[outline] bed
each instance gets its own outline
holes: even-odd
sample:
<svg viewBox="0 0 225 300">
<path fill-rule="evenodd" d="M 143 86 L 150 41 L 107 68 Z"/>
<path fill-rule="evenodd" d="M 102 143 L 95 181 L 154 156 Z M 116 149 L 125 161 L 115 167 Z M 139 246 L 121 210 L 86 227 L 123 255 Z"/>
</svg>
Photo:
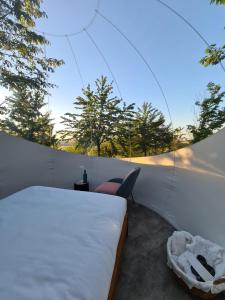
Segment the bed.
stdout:
<svg viewBox="0 0 225 300">
<path fill-rule="evenodd" d="M 36 186 L 27 188 L 0 201 L 0 299 L 9 300 L 101 300 L 112 299 L 117 277 L 121 254 L 125 239 L 127 226 L 126 200 L 116 196 Z"/>
</svg>

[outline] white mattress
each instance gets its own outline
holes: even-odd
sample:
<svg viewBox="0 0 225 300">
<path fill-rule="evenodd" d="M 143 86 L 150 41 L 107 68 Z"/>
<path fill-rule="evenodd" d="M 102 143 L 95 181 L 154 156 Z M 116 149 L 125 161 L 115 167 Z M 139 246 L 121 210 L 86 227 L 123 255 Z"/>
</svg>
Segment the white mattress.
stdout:
<svg viewBox="0 0 225 300">
<path fill-rule="evenodd" d="M 126 201 L 122 198 L 108 195 L 52 188 L 42 187 L 30 187 L 14 194 L 0 201 L 0 300 L 73 300 L 77 299 L 88 300 L 106 300 L 108 295 L 115 261 L 117 247 L 126 210 Z"/>
</svg>

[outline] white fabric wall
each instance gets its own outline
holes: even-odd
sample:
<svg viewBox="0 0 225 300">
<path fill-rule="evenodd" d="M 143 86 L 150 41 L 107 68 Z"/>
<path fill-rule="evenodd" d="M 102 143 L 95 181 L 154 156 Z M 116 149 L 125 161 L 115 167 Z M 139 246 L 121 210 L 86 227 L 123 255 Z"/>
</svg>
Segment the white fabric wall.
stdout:
<svg viewBox="0 0 225 300">
<path fill-rule="evenodd" d="M 137 165 L 141 167 L 141 172 L 134 191 L 136 201 L 156 211 L 177 228 L 189 231 L 193 234 L 199 234 L 225 247 L 225 129 L 207 139 L 192 146 L 176 151 L 175 156 L 175 169 L 173 163 L 173 153 L 152 157 L 122 160 L 82 156 L 55 150 L 26 141 L 20 138 L 12 137 L 0 132 L 0 199 L 27 186 L 36 185 L 52 186 L 66 188 L 73 188 L 73 181 L 81 179 L 83 173 L 79 166 L 85 166 L 92 189 L 99 183 L 113 177 L 123 177 L 133 166 Z"/>
</svg>

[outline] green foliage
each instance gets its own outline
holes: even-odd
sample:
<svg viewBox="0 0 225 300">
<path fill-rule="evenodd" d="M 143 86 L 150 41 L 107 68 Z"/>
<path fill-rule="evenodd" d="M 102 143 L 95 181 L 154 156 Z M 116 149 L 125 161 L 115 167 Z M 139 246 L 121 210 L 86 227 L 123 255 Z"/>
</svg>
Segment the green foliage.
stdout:
<svg viewBox="0 0 225 300">
<path fill-rule="evenodd" d="M 112 151 L 115 155 L 125 157 L 130 157 L 135 156 L 135 146 L 134 142 L 135 130 L 133 122 L 133 118 L 136 116 L 134 114 L 130 119 L 122 121 L 119 125 L 117 129 L 117 134 L 114 138 L 111 144 L 112 144 L 113 149 Z"/>
<path fill-rule="evenodd" d="M 221 62 L 221 61 L 225 59 L 225 45 L 219 48 L 214 44 L 212 45 L 211 45 L 205 50 L 206 56 L 201 59 L 200 62 L 202 65 L 207 66 L 212 65 L 216 65 Z"/>
<path fill-rule="evenodd" d="M 158 154 L 167 151 L 172 150 L 174 145 L 173 140 L 173 132 L 171 126 L 166 124 L 165 119 L 162 113 L 156 109 L 149 103 L 145 102 L 137 111 L 134 111 L 134 104 L 128 105 L 122 102 L 122 100 L 112 96 L 113 90 L 112 84 L 107 83 L 107 78 L 103 76 L 96 80 L 96 90 L 92 90 L 90 86 L 83 90 L 84 97 L 77 97 L 74 103 L 75 109 L 75 113 L 66 113 L 62 118 L 62 122 L 65 126 L 65 130 L 60 132 L 63 140 L 74 140 L 76 152 L 79 147 L 86 149 L 86 153 L 90 155 L 106 156 L 110 157 L 115 156 L 137 156 Z M 181 129 L 177 129 L 175 137 L 177 145 L 181 146 L 182 142 L 181 133 Z"/>
<path fill-rule="evenodd" d="M 225 107 L 221 108 L 225 93 L 220 91 L 221 87 L 211 82 L 208 85 L 208 90 L 210 94 L 210 97 L 205 99 L 201 102 L 195 102 L 199 109 L 200 107 L 200 112 L 197 125 L 188 125 L 188 130 L 192 133 L 193 137 L 193 142 L 197 142 L 207 137 L 212 134 L 217 130 L 223 128 L 225 121 Z M 223 67 L 222 63 L 225 58 L 225 45 L 220 46 L 222 47 L 217 47 L 216 44 L 211 44 L 205 51 L 205 56 L 200 61 L 201 64 L 206 67 L 212 65 L 216 65 L 220 63 Z M 218 5 L 225 5 L 225 0 L 211 0 L 210 3 Z"/>
<path fill-rule="evenodd" d="M 137 150 L 141 150 L 144 156 L 156 154 L 162 152 L 166 149 L 172 144 L 173 138 L 172 131 L 169 124 L 168 127 L 165 123 L 165 119 L 162 113 L 156 109 L 152 107 L 151 103 L 144 102 L 141 108 L 138 108 L 134 122 L 135 133 L 134 137 Z"/>
<path fill-rule="evenodd" d="M 196 102 L 196 105 L 199 107 L 200 111 L 198 119 L 198 125 L 188 125 L 188 129 L 193 135 L 193 142 L 197 142 L 213 134 L 216 130 L 220 129 L 224 126 L 225 122 L 225 107 L 220 107 L 225 97 L 225 92 L 221 92 L 221 87 L 211 82 L 207 85 L 210 96 L 206 98 L 201 102 Z"/>
<path fill-rule="evenodd" d="M 186 146 L 190 143 L 188 139 L 187 140 L 186 132 L 184 132 L 184 128 L 180 127 L 173 129 L 173 142 L 172 147 L 173 145 L 173 150 L 176 150 L 182 148 Z"/>
<path fill-rule="evenodd" d="M 74 145 L 58 146 L 58 149 L 64 151 L 71 153 L 80 154 L 87 154 L 86 149 L 83 148 L 78 145 L 77 145 L 76 141 Z"/>
<path fill-rule="evenodd" d="M 211 0 L 211 4 L 215 3 L 215 4 L 219 5 L 217 4 L 225 5 L 225 0 Z"/>
<path fill-rule="evenodd" d="M 0 103 L 0 116 L 5 114 L 6 112 L 6 108 L 4 106 L 4 102 Z"/>
<path fill-rule="evenodd" d="M 216 65 L 222 62 L 225 58 L 225 45 L 223 45 L 220 47 L 218 47 L 214 44 L 213 44 L 206 48 L 205 53 L 206 55 L 200 61 L 201 64 L 207 67 L 207 66 L 212 65 Z M 210 3 L 212 4 L 221 5 L 225 5 L 225 0 L 211 0 Z"/>
<path fill-rule="evenodd" d="M 132 110 L 126 110 L 126 104 L 124 104 L 123 112 L 124 111 L 125 112 L 121 117 L 118 123 L 117 124 L 116 133 L 113 137 L 110 142 L 111 148 L 111 154 L 115 156 L 121 156 L 125 157 L 132 156 L 133 154 L 132 150 L 134 149 L 133 138 L 135 134 L 135 130 L 133 122 L 135 117 L 134 105 L 132 103 Z"/>
<path fill-rule="evenodd" d="M 74 103 L 75 109 L 78 113 L 67 113 L 62 118 L 62 123 L 67 127 L 63 133 L 65 137 L 74 138 L 84 147 L 91 147 L 92 145 L 96 146 L 98 157 L 101 153 L 101 145 L 105 142 L 109 142 L 113 145 L 113 139 L 118 133 L 118 127 L 128 118 L 132 116 L 134 106 L 133 104 L 129 105 L 123 104 L 121 99 L 112 96 L 113 89 L 112 84 L 107 83 L 107 78 L 102 76 L 95 81 L 96 91 L 92 90 L 89 84 L 83 91 L 84 97 L 77 97 Z"/>
<path fill-rule="evenodd" d="M 31 141 L 35 142 L 49 146 L 55 146 L 57 141 L 56 138 L 53 134 L 53 124 L 51 123 L 50 114 L 48 113 L 43 113 L 42 111 L 46 104 L 44 101 L 44 94 L 37 91 L 33 91 L 25 89 L 19 90 L 14 92 L 13 96 L 6 98 L 4 108 L 6 114 L 4 119 L 0 121 L 0 127 L 5 131 L 10 134 L 22 137 Z"/>
<path fill-rule="evenodd" d="M 63 61 L 51 58 L 46 58 L 42 47 L 50 43 L 44 37 L 33 30 L 35 26 L 35 21 L 40 18 L 47 16 L 40 8 L 41 0 L 0 0 L 0 84 L 4 87 L 10 89 L 15 89 L 19 90 L 21 86 L 38 90 L 43 93 L 47 93 L 48 87 L 54 87 L 48 81 L 49 72 L 54 72 L 54 68 L 62 64 Z"/>
</svg>

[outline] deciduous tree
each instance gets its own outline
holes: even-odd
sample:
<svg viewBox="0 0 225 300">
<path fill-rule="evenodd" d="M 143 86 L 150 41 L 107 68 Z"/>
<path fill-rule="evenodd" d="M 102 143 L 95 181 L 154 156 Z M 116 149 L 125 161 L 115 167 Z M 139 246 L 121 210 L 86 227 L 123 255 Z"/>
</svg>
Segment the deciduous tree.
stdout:
<svg viewBox="0 0 225 300">
<path fill-rule="evenodd" d="M 192 133 L 193 137 L 193 142 L 197 142 L 213 134 L 216 130 L 220 129 L 224 126 L 225 122 L 225 107 L 221 106 L 225 98 L 225 92 L 221 92 L 221 87 L 211 82 L 208 85 L 209 97 L 204 99 L 202 102 L 197 101 L 196 104 L 200 110 L 197 122 L 197 125 L 188 125 L 188 130 Z"/>
<path fill-rule="evenodd" d="M 225 58 L 225 45 L 223 45 L 220 47 L 216 46 L 216 44 L 211 44 L 205 51 L 205 57 L 203 57 L 200 61 L 201 64 L 207 67 L 207 66 L 212 65 L 216 65 L 222 62 Z M 213 3 L 219 5 L 225 5 L 225 0 L 211 0 L 210 3 L 213 4 Z"/>
<path fill-rule="evenodd" d="M 43 93 L 47 93 L 48 88 L 54 86 L 48 82 L 49 73 L 53 72 L 55 68 L 63 63 L 63 61 L 52 58 L 46 58 L 43 47 L 49 43 L 45 37 L 34 30 L 36 20 L 41 18 L 46 17 L 46 13 L 40 9 L 41 0 L 0 0 L 0 85 L 6 88 L 19 90 L 23 86 L 41 91 Z"/>
</svg>

